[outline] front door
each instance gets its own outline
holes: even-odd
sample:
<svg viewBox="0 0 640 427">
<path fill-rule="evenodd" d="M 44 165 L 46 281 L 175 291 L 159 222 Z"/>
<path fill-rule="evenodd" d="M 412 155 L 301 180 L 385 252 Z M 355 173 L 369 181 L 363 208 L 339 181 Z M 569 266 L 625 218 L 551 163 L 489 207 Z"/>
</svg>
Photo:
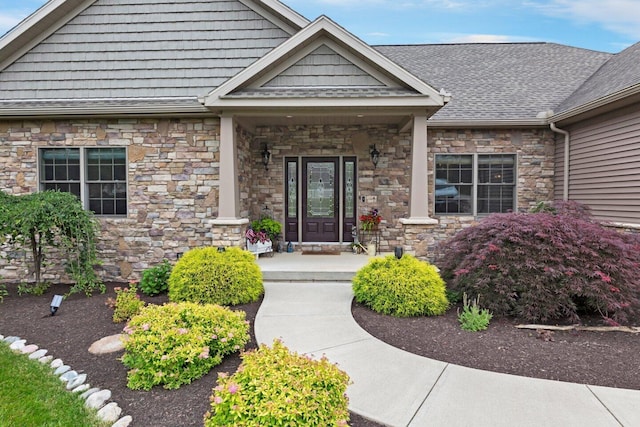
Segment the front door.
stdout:
<svg viewBox="0 0 640 427">
<path fill-rule="evenodd" d="M 352 230 L 356 225 L 357 166 L 355 157 L 286 157 L 285 162 L 285 240 L 293 242 L 353 242 Z"/>
<path fill-rule="evenodd" d="M 339 158 L 302 158 L 302 181 L 303 185 L 302 198 L 302 235 L 303 241 L 312 242 L 339 242 L 339 218 Z"/>
</svg>

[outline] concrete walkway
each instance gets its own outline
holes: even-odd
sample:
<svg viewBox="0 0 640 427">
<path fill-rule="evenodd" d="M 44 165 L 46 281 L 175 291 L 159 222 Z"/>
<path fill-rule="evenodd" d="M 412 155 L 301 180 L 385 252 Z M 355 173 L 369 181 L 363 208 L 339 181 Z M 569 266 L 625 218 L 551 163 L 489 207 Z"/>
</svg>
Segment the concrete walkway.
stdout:
<svg viewBox="0 0 640 427">
<path fill-rule="evenodd" d="M 640 391 L 616 389 L 521 377 L 476 370 L 445 363 L 414 355 L 388 345 L 371 336 L 357 325 L 351 314 L 350 308 L 353 295 L 350 282 L 279 282 L 267 282 L 265 298 L 255 320 L 255 332 L 258 342 L 270 345 L 275 338 L 280 338 L 291 350 L 319 357 L 325 355 L 349 374 L 353 383 L 348 390 L 351 411 L 388 426 L 479 426 L 504 427 L 523 426 L 601 427 L 612 426 L 640 426 Z"/>
</svg>

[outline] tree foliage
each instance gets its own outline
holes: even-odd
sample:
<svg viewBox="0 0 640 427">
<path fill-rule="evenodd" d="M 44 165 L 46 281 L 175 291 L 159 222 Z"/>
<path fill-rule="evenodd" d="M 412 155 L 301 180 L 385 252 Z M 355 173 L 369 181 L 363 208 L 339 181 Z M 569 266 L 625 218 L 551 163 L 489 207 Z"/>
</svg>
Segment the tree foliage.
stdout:
<svg viewBox="0 0 640 427">
<path fill-rule="evenodd" d="M 99 227 L 92 213 L 83 209 L 82 205 L 76 197 L 68 192 L 48 191 L 22 195 L 10 195 L 0 191 L 0 243 L 7 243 L 30 251 L 32 260 L 35 283 L 40 284 L 42 280 L 42 270 L 46 262 L 64 262 L 65 269 L 75 283 L 69 293 L 83 291 L 88 295 L 97 288 L 104 292 L 104 286 L 95 274 L 94 266 L 98 264 L 95 242 Z M 54 261 L 50 255 L 57 255 Z"/>
<path fill-rule="evenodd" d="M 640 279 L 638 275 L 640 264 L 640 237 L 616 232 L 591 219 L 583 209 L 565 205 L 551 211 L 544 209 L 537 213 L 520 214 L 516 213 L 491 215 L 475 226 L 463 230 L 442 245 L 439 266 L 449 288 L 454 291 L 465 292 L 473 297 L 481 295 L 485 306 L 495 314 L 516 316 L 532 321 L 544 321 L 567 318 L 578 321 L 580 312 L 599 313 L 610 323 L 626 323 L 640 314 Z"/>
</svg>

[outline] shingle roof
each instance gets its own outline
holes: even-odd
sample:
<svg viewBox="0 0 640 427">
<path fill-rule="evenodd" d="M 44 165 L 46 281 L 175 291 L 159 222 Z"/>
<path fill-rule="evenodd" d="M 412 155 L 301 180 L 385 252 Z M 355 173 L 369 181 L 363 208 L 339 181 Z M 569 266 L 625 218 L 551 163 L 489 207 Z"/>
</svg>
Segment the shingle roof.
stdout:
<svg viewBox="0 0 640 427">
<path fill-rule="evenodd" d="M 637 43 L 615 55 L 608 61 L 594 74 L 588 79 L 570 96 L 559 105 L 557 109 L 557 113 L 566 111 L 587 103 L 615 93 L 632 86 L 640 84 L 640 43 Z"/>
<path fill-rule="evenodd" d="M 229 98 L 303 98 L 307 97 L 322 98 L 370 98 L 383 96 L 387 97 L 400 96 L 404 97 L 409 96 L 423 96 L 414 91 L 408 89 L 400 88 L 376 87 L 372 88 L 311 88 L 272 88 L 244 89 L 236 91 L 224 97 Z"/>
<path fill-rule="evenodd" d="M 437 89 L 444 88 L 453 95 L 451 102 L 433 116 L 432 120 L 526 120 L 535 119 L 538 113 L 549 109 L 553 110 L 613 55 L 610 54 L 550 43 L 511 43 L 507 44 L 462 44 L 373 46 L 379 51 Z"/>
</svg>

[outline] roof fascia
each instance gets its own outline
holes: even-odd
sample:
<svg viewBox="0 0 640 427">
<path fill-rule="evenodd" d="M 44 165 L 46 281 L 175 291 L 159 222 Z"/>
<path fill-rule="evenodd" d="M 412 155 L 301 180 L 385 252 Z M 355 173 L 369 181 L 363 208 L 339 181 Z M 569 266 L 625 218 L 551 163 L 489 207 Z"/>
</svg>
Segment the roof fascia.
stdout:
<svg viewBox="0 0 640 427">
<path fill-rule="evenodd" d="M 422 108 L 439 108 L 440 106 L 436 104 L 429 98 L 413 96 L 407 97 L 346 97 L 342 98 L 338 97 L 314 98 L 303 97 L 297 98 L 224 98 L 224 104 L 218 104 L 209 107 L 230 108 L 249 108 L 253 107 L 274 108 L 356 108 L 379 107 L 399 107 Z"/>
<path fill-rule="evenodd" d="M 547 127 L 549 122 L 545 119 L 524 119 L 502 120 L 445 120 L 431 119 L 427 122 L 428 128 L 503 128 L 536 127 Z"/>
<path fill-rule="evenodd" d="M 25 19 L 1 38 L 0 39 L 0 71 L 3 70 L 29 51 L 96 1 L 97 0 L 53 0 L 48 2 Z"/>
<path fill-rule="evenodd" d="M 221 98 L 237 89 L 242 87 L 256 78 L 265 70 L 292 55 L 298 49 L 311 42 L 316 38 L 323 36 L 336 40 L 343 45 L 348 47 L 359 56 L 395 77 L 400 82 L 422 94 L 432 99 L 433 105 L 441 106 L 445 103 L 442 96 L 433 88 L 384 56 L 336 24 L 325 16 L 321 16 L 302 30 L 275 48 L 270 52 L 205 96 L 202 100 L 205 106 L 211 107 L 219 105 Z M 224 100 L 225 105 L 228 100 Z"/>
<path fill-rule="evenodd" d="M 287 6 L 277 0 L 239 0 L 241 3 L 255 11 L 286 31 L 291 35 L 308 25 L 310 21 Z"/>
<path fill-rule="evenodd" d="M 615 93 L 602 97 L 561 113 L 555 114 L 548 118 L 548 122 L 573 122 L 598 114 L 598 111 L 607 109 L 609 110 L 624 106 L 632 102 L 636 102 L 636 98 L 640 98 L 640 83 L 638 83 Z"/>
</svg>

